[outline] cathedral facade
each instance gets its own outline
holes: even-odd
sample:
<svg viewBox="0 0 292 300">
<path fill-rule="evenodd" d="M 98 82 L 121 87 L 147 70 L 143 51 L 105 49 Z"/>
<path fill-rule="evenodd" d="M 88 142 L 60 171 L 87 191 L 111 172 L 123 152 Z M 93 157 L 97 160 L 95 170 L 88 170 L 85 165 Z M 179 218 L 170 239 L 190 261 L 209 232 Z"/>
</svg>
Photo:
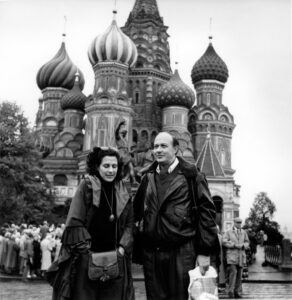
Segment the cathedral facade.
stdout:
<svg viewBox="0 0 292 300">
<path fill-rule="evenodd" d="M 124 27 L 119 28 L 115 18 L 115 10 L 112 22 L 106 31 L 95 37 L 89 47 L 88 56 L 95 75 L 95 82 L 92 94 L 87 96 L 82 93 L 85 80 L 83 73 L 69 58 L 64 41 L 56 55 L 39 69 L 37 76 L 37 84 L 42 94 L 39 100 L 39 107 L 36 119 L 37 144 L 43 153 L 43 168 L 52 184 L 60 205 L 73 196 L 80 180 L 86 171 L 86 155 L 95 146 L 108 146 L 115 147 L 126 156 L 136 174 L 144 167 L 153 161 L 151 149 L 155 137 L 159 131 L 167 131 L 179 140 L 179 154 L 189 161 L 196 164 L 207 177 L 217 213 L 217 222 L 223 231 L 231 227 L 233 218 L 239 215 L 239 186 L 235 184 L 233 176 L 235 171 L 231 168 L 231 144 L 233 130 L 235 126 L 233 117 L 227 107 L 223 105 L 223 90 L 228 78 L 228 68 L 216 52 L 212 44 L 211 39 L 206 51 L 194 64 L 191 75 L 196 93 L 182 81 L 177 70 L 171 71 L 167 28 L 160 14 L 156 0 L 136 0 Z"/>
</svg>

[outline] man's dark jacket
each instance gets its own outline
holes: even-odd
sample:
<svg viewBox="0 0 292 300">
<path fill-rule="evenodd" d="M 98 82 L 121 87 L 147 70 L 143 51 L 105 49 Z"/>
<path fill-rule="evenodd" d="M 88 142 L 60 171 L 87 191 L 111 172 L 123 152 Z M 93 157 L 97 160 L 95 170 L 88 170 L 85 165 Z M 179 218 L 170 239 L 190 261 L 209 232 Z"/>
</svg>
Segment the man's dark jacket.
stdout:
<svg viewBox="0 0 292 300">
<path fill-rule="evenodd" d="M 218 251 L 218 243 L 217 230 L 215 220 L 216 214 L 214 205 L 209 191 L 207 182 L 204 175 L 198 171 L 195 165 L 189 163 L 178 156 L 179 163 L 177 175 L 171 183 L 164 197 L 159 202 L 155 182 L 155 174 L 158 162 L 154 162 L 145 172 L 138 190 L 135 196 L 134 203 L 135 222 L 143 220 L 143 231 L 142 238 L 145 248 L 169 248 L 178 247 L 194 238 L 195 244 L 196 254 L 209 255 Z"/>
</svg>

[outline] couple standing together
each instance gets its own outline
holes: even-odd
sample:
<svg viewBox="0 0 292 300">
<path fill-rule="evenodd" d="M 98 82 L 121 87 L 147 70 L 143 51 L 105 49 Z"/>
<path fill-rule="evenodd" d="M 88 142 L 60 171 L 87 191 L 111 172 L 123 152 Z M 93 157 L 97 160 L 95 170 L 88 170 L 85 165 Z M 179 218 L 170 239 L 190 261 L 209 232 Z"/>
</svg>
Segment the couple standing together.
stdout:
<svg viewBox="0 0 292 300">
<path fill-rule="evenodd" d="M 144 273 L 147 299 L 154 300 L 182 300 L 188 298 L 188 290 L 189 278 L 188 271 L 199 265 L 202 275 L 206 272 L 210 264 L 210 255 L 219 249 L 215 219 L 216 213 L 205 178 L 195 167 L 176 155 L 178 150 L 178 141 L 168 133 L 160 132 L 155 139 L 153 152 L 155 157 L 155 162 L 148 167 L 143 176 L 135 197 L 132 202 L 121 179 L 121 168 L 119 155 L 113 148 L 95 148 L 89 154 L 87 160 L 88 179 L 82 180 L 71 203 L 62 240 L 62 248 L 57 262 L 51 266 L 48 272 L 48 278 L 53 288 L 53 300 L 83 300 L 112 299 L 130 300 L 134 299 L 134 291 L 131 270 L 131 261 L 133 245 L 133 230 L 134 224 L 139 224 L 143 242 L 142 260 Z M 116 250 L 117 254 L 120 276 L 113 280 L 104 282 L 98 281 L 93 281 L 88 278 L 88 268 L 89 252 L 102 252 Z"/>
</svg>

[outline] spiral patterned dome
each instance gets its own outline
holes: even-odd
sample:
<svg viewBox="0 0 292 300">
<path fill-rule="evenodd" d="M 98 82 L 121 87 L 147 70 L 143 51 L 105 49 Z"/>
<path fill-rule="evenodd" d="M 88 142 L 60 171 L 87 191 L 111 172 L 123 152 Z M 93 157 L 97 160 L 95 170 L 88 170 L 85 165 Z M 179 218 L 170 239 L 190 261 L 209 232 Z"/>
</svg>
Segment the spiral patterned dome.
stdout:
<svg viewBox="0 0 292 300">
<path fill-rule="evenodd" d="M 208 47 L 206 51 L 201 58 L 197 61 L 193 67 L 191 74 L 193 84 L 201 80 L 217 80 L 223 83 L 227 82 L 228 76 L 228 69 L 225 63 L 218 55 L 215 51 L 211 42 L 210 42 Z"/>
<path fill-rule="evenodd" d="M 69 109 L 73 109 L 84 110 L 85 102 L 87 98 L 82 92 L 80 88 L 80 74 L 76 72 L 75 79 L 75 80 L 73 88 L 64 95 L 61 100 L 61 108 L 64 110 Z"/>
<path fill-rule="evenodd" d="M 59 50 L 55 56 L 48 62 L 41 67 L 38 72 L 36 79 L 38 87 L 42 90 L 48 87 L 55 87 L 69 89 L 69 90 L 73 88 L 75 79 L 75 75 L 77 68 L 77 66 L 73 64 L 67 53 L 65 46 L 65 42 L 62 42 L 61 46 Z M 84 83 L 84 76 L 80 70 L 80 87 L 83 91 Z"/>
<path fill-rule="evenodd" d="M 124 64 L 128 64 L 131 68 L 136 62 L 138 54 L 136 46 L 132 40 L 128 36 L 124 34 L 118 26 L 114 16 L 111 26 L 102 34 L 96 37 L 92 42 L 89 48 L 88 52 L 88 56 L 90 61 L 93 66 L 99 62 L 108 61 L 116 61 L 120 62 Z"/>
<path fill-rule="evenodd" d="M 177 105 L 178 106 L 183 106 L 189 108 L 191 108 L 195 100 L 195 95 L 191 88 L 184 83 L 181 79 L 179 75 L 178 70 L 175 70 L 175 72 L 168 82 L 161 86 L 161 87 L 158 92 L 157 99 L 157 104 L 162 108 L 169 106 Z"/>
</svg>

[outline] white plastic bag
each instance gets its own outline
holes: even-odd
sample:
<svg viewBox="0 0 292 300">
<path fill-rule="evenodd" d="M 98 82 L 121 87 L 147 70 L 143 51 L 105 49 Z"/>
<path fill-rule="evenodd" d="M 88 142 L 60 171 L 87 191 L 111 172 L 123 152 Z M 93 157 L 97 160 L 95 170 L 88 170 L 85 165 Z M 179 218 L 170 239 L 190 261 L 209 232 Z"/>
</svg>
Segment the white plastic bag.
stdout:
<svg viewBox="0 0 292 300">
<path fill-rule="evenodd" d="M 188 300 L 218 300 L 218 291 L 217 282 L 216 284 L 217 273 L 215 269 L 211 266 L 210 266 L 208 270 L 204 276 L 201 274 L 199 267 L 197 267 L 194 269 L 189 271 L 190 281 L 190 283 L 188 289 L 189 296 Z"/>
</svg>

